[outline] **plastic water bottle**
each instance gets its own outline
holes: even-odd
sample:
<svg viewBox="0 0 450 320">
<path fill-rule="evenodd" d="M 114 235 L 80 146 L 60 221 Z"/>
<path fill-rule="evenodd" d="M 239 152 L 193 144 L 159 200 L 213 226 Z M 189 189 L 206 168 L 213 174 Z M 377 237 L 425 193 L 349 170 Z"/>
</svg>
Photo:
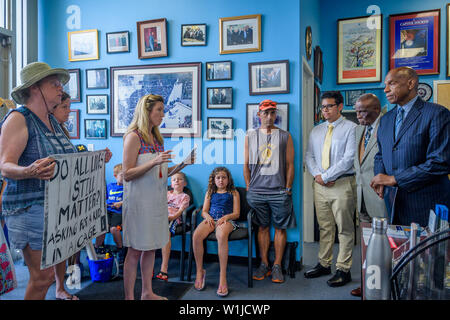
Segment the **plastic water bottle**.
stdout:
<svg viewBox="0 0 450 320">
<path fill-rule="evenodd" d="M 387 234 L 387 230 L 388 224 L 387 219 L 374 217 L 372 223 L 372 232 L 366 252 L 366 267 L 364 283 L 364 288 L 365 298 L 368 300 L 391 300 L 391 284 L 390 279 L 392 272 L 392 254 Z"/>
</svg>

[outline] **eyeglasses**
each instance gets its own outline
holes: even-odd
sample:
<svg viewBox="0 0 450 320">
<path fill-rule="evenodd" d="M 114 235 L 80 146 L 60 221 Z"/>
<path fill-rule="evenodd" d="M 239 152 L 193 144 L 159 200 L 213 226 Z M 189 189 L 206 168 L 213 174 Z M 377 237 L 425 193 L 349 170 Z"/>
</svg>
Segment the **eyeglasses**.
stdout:
<svg viewBox="0 0 450 320">
<path fill-rule="evenodd" d="M 323 105 L 321 106 L 321 110 L 326 109 L 328 110 L 334 106 L 338 105 L 336 104 L 329 104 L 327 105 Z"/>
</svg>

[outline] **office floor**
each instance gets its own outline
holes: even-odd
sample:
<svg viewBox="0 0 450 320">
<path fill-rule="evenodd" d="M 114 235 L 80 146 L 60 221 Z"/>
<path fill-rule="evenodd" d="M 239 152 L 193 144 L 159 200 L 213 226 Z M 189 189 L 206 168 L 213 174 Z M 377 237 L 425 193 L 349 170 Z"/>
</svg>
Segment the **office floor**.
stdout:
<svg viewBox="0 0 450 320">
<path fill-rule="evenodd" d="M 197 291 L 193 287 L 183 296 L 181 300 L 215 300 L 219 299 L 240 300 L 352 300 L 360 300 L 351 295 L 350 291 L 360 285 L 361 278 L 360 245 L 355 246 L 353 251 L 352 282 L 342 287 L 336 288 L 329 287 L 325 282 L 333 275 L 325 276 L 314 279 L 306 279 L 302 273 L 316 265 L 317 261 L 318 243 L 304 243 L 303 268 L 295 273 L 295 278 L 286 277 L 284 283 L 280 284 L 272 283 L 269 277 L 261 281 L 254 281 L 254 288 L 247 288 L 247 266 L 229 262 L 227 271 L 228 277 L 229 295 L 225 298 L 221 298 L 216 295 L 219 278 L 219 262 L 205 262 L 206 278 L 206 287 L 204 291 Z M 24 296 L 26 285 L 28 281 L 28 270 L 21 260 L 16 262 L 16 273 L 18 281 L 18 288 L 5 295 L 0 296 L 0 300 L 22 300 Z M 178 281 L 178 259 L 171 259 L 169 266 L 169 281 Z M 55 284 L 53 284 L 47 293 L 46 300 L 55 300 Z M 92 283 L 89 276 L 85 276 L 82 281 L 81 289 Z M 159 270 L 160 260 L 158 257 L 155 262 L 155 273 Z M 334 261 L 338 251 L 338 244 L 334 245 Z M 195 266 L 192 275 L 192 280 L 195 280 Z M 75 294 L 79 290 L 75 289 L 68 292 Z M 333 265 L 332 272 L 336 271 Z M 87 258 L 82 255 L 82 260 Z M 156 279 L 153 281 L 162 281 Z"/>
</svg>

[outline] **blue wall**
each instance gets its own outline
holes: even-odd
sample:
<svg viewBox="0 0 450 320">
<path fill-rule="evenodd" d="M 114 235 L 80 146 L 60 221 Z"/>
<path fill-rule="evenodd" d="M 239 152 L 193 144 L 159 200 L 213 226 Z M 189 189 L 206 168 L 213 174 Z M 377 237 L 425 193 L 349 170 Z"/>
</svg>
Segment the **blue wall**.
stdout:
<svg viewBox="0 0 450 320">
<path fill-rule="evenodd" d="M 301 211 L 301 165 L 300 86 L 299 71 L 301 66 L 300 62 L 300 40 L 299 22 L 300 2 L 296 0 L 273 1 L 265 0 L 230 0 L 226 1 L 212 0 L 155 0 L 151 1 L 133 0 L 124 1 L 112 0 L 95 1 L 85 0 L 74 1 L 62 0 L 39 0 L 39 60 L 49 63 L 52 67 L 81 68 L 81 87 L 82 103 L 72 103 L 72 108 L 81 110 L 80 128 L 81 138 L 73 143 L 94 144 L 96 150 L 108 147 L 112 150 L 114 156 L 106 168 L 107 182 L 113 181 L 112 169 L 115 164 L 122 161 L 123 140 L 119 137 L 109 137 L 110 115 L 87 115 L 85 106 L 86 94 L 110 94 L 110 89 L 86 89 L 85 76 L 85 69 L 118 66 L 188 62 L 202 62 L 202 93 L 201 102 L 202 133 L 206 133 L 206 118 L 213 116 L 233 117 L 235 129 L 246 130 L 246 103 L 257 103 L 266 98 L 281 102 L 289 102 L 290 129 L 297 152 L 295 162 L 296 176 L 293 188 L 297 227 L 288 231 L 288 241 L 301 241 L 302 220 Z M 262 14 L 262 51 L 253 53 L 219 55 L 219 18 L 236 16 L 249 14 Z M 226 162 L 228 145 L 234 152 L 232 164 L 225 164 L 231 170 L 236 186 L 245 186 L 242 163 L 243 145 L 236 140 L 227 142 L 223 145 L 217 142 L 212 146 L 211 140 L 196 138 L 195 142 L 199 147 L 216 149 L 212 153 L 218 161 L 212 164 L 198 164 L 185 169 L 197 205 L 202 204 L 209 174 L 213 168 Z M 249 96 L 248 73 L 248 63 L 287 59 L 290 63 L 290 94 L 285 94 L 254 96 Z M 99 29 L 99 42 L 100 60 L 73 62 L 68 61 L 67 32 L 77 30 L 69 30 L 66 25 L 66 19 L 70 16 L 66 12 L 67 6 L 77 4 L 81 10 L 81 26 L 79 30 Z M 138 60 L 136 22 L 160 18 L 167 18 L 168 57 Z M 229 86 L 233 87 L 233 110 L 210 110 L 206 108 L 206 87 Z M 182 47 L 180 43 L 181 25 L 190 23 L 207 23 L 207 46 L 195 47 Z M 233 80 L 223 81 L 205 81 L 205 61 L 232 60 Z M 131 48 L 130 53 L 106 54 L 106 32 L 129 30 Z M 105 118 L 108 123 L 108 140 L 84 140 L 84 118 Z M 246 244 L 230 243 L 230 255 L 245 255 Z M 175 146 L 178 142 L 166 137 L 165 144 L 166 151 Z M 301 258 L 302 248 L 300 244 L 297 254 L 297 260 Z M 174 241 L 173 247 L 177 250 L 178 244 Z M 191 139 L 184 139 L 186 143 L 191 144 Z"/>
<path fill-rule="evenodd" d="M 322 90 L 345 90 L 375 88 L 384 88 L 384 78 L 389 70 L 389 15 L 428 10 L 437 9 L 441 9 L 440 24 L 440 75 L 424 75 L 419 77 L 419 81 L 429 84 L 433 89 L 433 80 L 441 80 L 446 79 L 446 52 L 447 40 L 446 23 L 447 19 L 446 6 L 448 1 L 436 0 L 419 1 L 419 0 L 402 1 L 362 0 L 357 1 L 351 0 L 343 0 L 339 1 L 331 0 L 320 0 L 320 15 L 322 40 L 320 44 L 323 52 L 324 70 L 324 77 L 322 85 Z M 348 18 L 371 15 L 372 12 L 367 13 L 367 8 L 372 5 L 376 5 L 380 8 L 380 12 L 383 16 L 382 45 L 382 82 L 375 83 L 336 85 L 336 79 L 337 57 L 337 19 Z M 393 107 L 386 99 L 381 89 L 377 93 L 381 101 L 382 105 L 387 104 L 389 109 Z"/>
</svg>

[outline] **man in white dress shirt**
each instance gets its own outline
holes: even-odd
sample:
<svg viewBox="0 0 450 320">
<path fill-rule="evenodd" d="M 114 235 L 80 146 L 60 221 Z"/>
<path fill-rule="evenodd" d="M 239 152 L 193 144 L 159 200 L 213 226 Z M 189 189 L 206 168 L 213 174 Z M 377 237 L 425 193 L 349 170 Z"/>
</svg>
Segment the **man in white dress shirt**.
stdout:
<svg viewBox="0 0 450 320">
<path fill-rule="evenodd" d="M 309 139 L 305 159 L 307 168 L 314 178 L 314 201 L 320 232 L 318 263 L 315 267 L 305 273 L 305 278 L 314 278 L 331 273 L 331 268 L 336 225 L 338 229 L 339 249 L 336 265 L 336 274 L 326 282 L 331 287 L 341 286 L 351 281 L 350 269 L 352 264 L 352 255 L 354 236 L 354 229 L 355 199 L 356 189 L 353 164 L 355 153 L 355 130 L 356 124 L 344 118 L 341 114 L 343 107 L 343 97 L 339 91 L 330 91 L 323 94 L 321 98 L 322 103 L 321 112 L 326 121 L 312 129 Z"/>
</svg>

